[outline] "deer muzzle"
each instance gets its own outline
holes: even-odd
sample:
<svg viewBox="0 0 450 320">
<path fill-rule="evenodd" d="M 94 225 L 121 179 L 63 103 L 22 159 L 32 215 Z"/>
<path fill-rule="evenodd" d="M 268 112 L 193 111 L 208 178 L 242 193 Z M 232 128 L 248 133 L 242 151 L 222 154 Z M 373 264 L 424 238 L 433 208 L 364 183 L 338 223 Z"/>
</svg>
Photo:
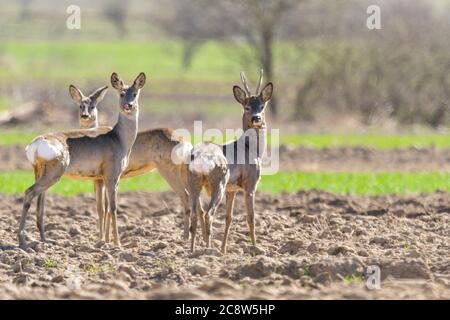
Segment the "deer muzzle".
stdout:
<svg viewBox="0 0 450 320">
<path fill-rule="evenodd" d="M 262 121 L 262 117 L 260 116 L 254 116 L 251 118 L 251 122 L 254 124 L 260 124 Z"/>
<path fill-rule="evenodd" d="M 128 103 L 126 103 L 122 105 L 123 110 L 128 112 L 131 111 L 132 111 L 133 107 L 133 105 Z"/>
</svg>

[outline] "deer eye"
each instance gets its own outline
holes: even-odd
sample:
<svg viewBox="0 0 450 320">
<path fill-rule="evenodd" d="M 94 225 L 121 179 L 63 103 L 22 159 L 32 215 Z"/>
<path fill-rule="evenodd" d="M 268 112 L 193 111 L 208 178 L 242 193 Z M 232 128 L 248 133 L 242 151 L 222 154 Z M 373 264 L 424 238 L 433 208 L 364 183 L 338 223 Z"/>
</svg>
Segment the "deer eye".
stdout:
<svg viewBox="0 0 450 320">
<path fill-rule="evenodd" d="M 133 94 L 134 99 L 137 95 L 137 93 L 133 93 Z"/>
<path fill-rule="evenodd" d="M 125 95 L 126 94 L 122 92 L 121 94 L 120 92 L 120 96 L 122 99 Z"/>
</svg>

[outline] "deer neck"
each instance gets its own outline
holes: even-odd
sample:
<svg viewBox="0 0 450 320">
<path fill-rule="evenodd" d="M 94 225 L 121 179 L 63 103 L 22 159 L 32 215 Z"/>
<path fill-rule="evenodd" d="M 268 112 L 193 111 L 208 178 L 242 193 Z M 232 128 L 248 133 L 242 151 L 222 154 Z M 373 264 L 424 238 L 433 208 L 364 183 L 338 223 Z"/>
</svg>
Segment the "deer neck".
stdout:
<svg viewBox="0 0 450 320">
<path fill-rule="evenodd" d="M 266 124 L 264 121 L 262 128 L 253 128 L 249 127 L 245 120 L 243 123 L 243 128 L 244 134 L 239 139 L 247 139 L 246 144 L 251 145 L 250 149 L 254 150 L 257 158 L 261 158 L 265 154 L 266 150 L 267 133 Z"/>
<path fill-rule="evenodd" d="M 116 124 L 113 129 L 120 141 L 126 148 L 128 150 L 130 150 L 134 143 L 137 135 L 138 127 L 138 118 L 139 112 L 137 109 L 134 114 L 130 115 L 126 115 L 121 112 L 119 114 L 118 120 Z"/>
<path fill-rule="evenodd" d="M 96 118 L 94 121 L 84 122 L 80 119 L 79 124 L 80 128 L 83 129 L 93 129 L 98 127 L 98 121 Z"/>
</svg>

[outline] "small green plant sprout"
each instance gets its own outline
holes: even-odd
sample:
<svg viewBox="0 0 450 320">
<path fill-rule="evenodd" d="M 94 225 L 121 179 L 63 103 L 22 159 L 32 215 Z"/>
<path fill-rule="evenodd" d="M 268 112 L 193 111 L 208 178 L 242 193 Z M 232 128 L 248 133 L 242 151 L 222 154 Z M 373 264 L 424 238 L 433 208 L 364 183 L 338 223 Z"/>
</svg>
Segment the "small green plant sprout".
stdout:
<svg viewBox="0 0 450 320">
<path fill-rule="evenodd" d="M 307 266 L 303 268 L 302 271 L 302 275 L 305 276 L 310 276 L 310 268 L 311 267 Z"/>
<path fill-rule="evenodd" d="M 357 274 L 350 274 L 342 276 L 338 274 L 338 277 L 341 278 L 344 283 L 348 285 L 355 284 L 359 284 L 363 282 L 363 278 L 361 275 Z"/>
<path fill-rule="evenodd" d="M 49 258 L 45 260 L 43 266 L 48 269 L 51 268 L 55 268 L 57 264 L 56 261 L 50 258 Z"/>
<path fill-rule="evenodd" d="M 89 273 L 93 274 L 97 274 L 101 272 L 102 271 L 102 267 L 100 265 L 92 264 L 86 264 L 83 269 Z"/>
<path fill-rule="evenodd" d="M 111 273 L 115 271 L 115 269 L 112 265 L 108 264 L 98 264 L 88 263 L 90 264 L 86 264 L 83 269 L 87 272 L 91 274 L 97 274 L 102 272 L 107 273 Z"/>
</svg>

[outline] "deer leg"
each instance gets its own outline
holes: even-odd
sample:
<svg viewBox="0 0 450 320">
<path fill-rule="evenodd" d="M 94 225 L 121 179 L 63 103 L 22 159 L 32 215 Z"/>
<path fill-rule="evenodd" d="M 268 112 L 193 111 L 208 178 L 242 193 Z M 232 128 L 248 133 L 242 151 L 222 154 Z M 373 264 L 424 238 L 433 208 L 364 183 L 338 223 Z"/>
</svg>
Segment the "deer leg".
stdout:
<svg viewBox="0 0 450 320">
<path fill-rule="evenodd" d="M 26 249 L 27 247 L 27 243 L 25 238 L 25 234 L 24 230 L 28 211 L 31 205 L 31 203 L 34 198 L 39 192 L 39 187 L 36 182 L 29 188 L 25 191 L 25 195 L 24 200 L 22 212 L 18 235 L 19 241 L 19 245 L 22 249 Z"/>
<path fill-rule="evenodd" d="M 61 164 L 57 163 L 56 165 L 49 167 L 45 167 L 42 174 L 32 186 L 28 188 L 25 192 L 23 207 L 21 217 L 18 234 L 19 244 L 20 248 L 26 248 L 27 244 L 25 236 L 25 225 L 28 212 L 31 205 L 32 200 L 37 196 L 46 191 L 50 187 L 56 183 L 64 173 L 64 168 Z M 45 226 L 41 225 L 42 231 Z"/>
<path fill-rule="evenodd" d="M 237 192 L 231 191 L 233 192 L 226 192 L 226 221 L 225 228 L 222 245 L 222 253 L 226 255 L 227 249 L 227 243 L 229 234 L 229 230 L 232 222 L 234 205 L 234 201 L 236 193 Z"/>
<path fill-rule="evenodd" d="M 199 192 L 198 194 L 194 195 L 191 196 L 191 200 L 192 204 L 191 209 L 190 230 L 191 234 L 191 252 L 194 252 L 195 248 L 196 237 L 197 221 L 198 211 L 198 207 L 200 200 Z"/>
<path fill-rule="evenodd" d="M 222 200 L 224 194 L 225 188 L 227 181 L 221 181 L 217 183 L 214 183 L 211 192 L 211 197 L 208 209 L 205 215 L 205 225 L 206 233 L 207 237 L 206 242 L 208 249 L 211 245 L 212 231 L 212 225 L 215 215 L 216 211 Z"/>
<path fill-rule="evenodd" d="M 190 233 L 191 231 L 191 252 L 194 252 L 195 248 L 196 237 L 197 223 L 197 218 L 201 212 L 200 208 L 201 202 L 200 195 L 202 188 L 202 177 L 191 173 L 188 180 L 188 188 L 191 206 Z"/>
<path fill-rule="evenodd" d="M 44 217 L 44 212 L 45 196 L 45 192 L 43 192 L 38 196 L 37 205 L 37 220 L 36 220 L 38 231 L 39 229 L 41 241 L 43 242 L 47 241 L 45 239 Z"/>
<path fill-rule="evenodd" d="M 108 209 L 105 214 L 105 224 L 104 228 L 105 232 L 105 242 L 108 243 L 110 242 L 110 235 L 111 221 L 111 217 L 109 209 L 109 206 Z"/>
<path fill-rule="evenodd" d="M 105 213 L 104 208 L 104 202 L 105 200 L 103 196 L 104 194 L 103 185 L 103 181 L 101 180 L 98 180 L 94 181 L 94 186 L 96 198 L 96 208 L 98 216 L 99 240 L 103 240 L 103 235 L 104 217 Z"/>
<path fill-rule="evenodd" d="M 104 224 L 103 226 L 105 241 L 106 242 L 108 243 L 110 240 L 110 231 L 111 217 L 109 213 L 108 200 L 106 189 L 105 185 L 103 184 L 102 192 L 104 201 L 103 206 L 104 204 L 104 216 L 103 220 Z"/>
<path fill-rule="evenodd" d="M 254 204 L 254 200 L 255 192 L 253 191 L 251 192 L 245 192 L 245 204 L 247 212 L 247 223 L 249 227 L 250 237 L 251 241 L 253 245 L 256 245 L 255 229 Z"/>
<path fill-rule="evenodd" d="M 189 225 L 190 225 L 189 221 L 190 221 L 191 210 L 188 206 L 184 211 L 184 225 L 183 238 L 184 240 L 188 240 L 189 238 Z"/>
<path fill-rule="evenodd" d="M 189 237 L 190 224 L 191 208 L 189 204 L 190 202 L 189 200 L 190 196 L 188 191 L 189 189 L 189 181 L 192 180 L 192 176 L 190 176 L 186 166 L 180 165 L 177 169 L 178 173 L 177 176 L 178 180 L 178 184 L 183 191 L 183 197 L 187 197 L 188 201 L 186 202 L 188 203 L 185 207 L 184 232 L 184 238 L 187 240 Z M 197 206 L 197 210 L 198 210 L 197 214 L 200 219 L 200 223 L 202 230 L 203 239 L 206 243 L 207 238 L 206 235 L 205 221 L 204 220 L 205 213 L 203 209 L 201 201 L 198 201 Z M 198 180 L 196 183 L 197 184 L 196 188 L 202 188 L 201 184 Z"/>
<path fill-rule="evenodd" d="M 103 182 L 102 187 L 102 195 L 104 208 L 103 213 L 104 211 L 104 216 L 108 211 L 108 201 L 106 193 L 106 188 Z M 105 216 L 104 219 L 105 221 Z"/>
<path fill-rule="evenodd" d="M 201 201 L 199 201 L 198 206 L 198 210 L 197 214 L 200 220 L 200 225 L 202 229 L 202 233 L 203 239 L 206 244 L 207 240 L 207 235 L 206 228 L 205 217 L 206 215 L 202 205 Z"/>
<path fill-rule="evenodd" d="M 45 196 L 45 192 L 42 192 L 38 197 L 37 203 L 36 218 L 36 224 L 38 229 L 40 233 L 41 241 L 45 243 L 45 239 L 44 218 L 44 210 Z M 42 172 L 41 171 L 39 167 L 35 167 L 35 181 L 37 181 L 40 177 Z"/>
<path fill-rule="evenodd" d="M 189 197 L 189 194 L 186 189 L 185 184 L 182 180 L 179 173 L 178 175 L 176 169 L 178 168 L 157 166 L 158 170 L 161 175 L 167 182 L 175 193 L 177 194 L 181 201 L 184 208 L 184 228 L 183 239 L 188 241 L 189 237 L 189 224 L 191 212 Z"/>
<path fill-rule="evenodd" d="M 118 237 L 117 216 L 117 190 L 119 179 L 118 177 L 113 179 L 105 181 L 106 190 L 108 201 L 108 215 L 110 216 L 113 235 L 113 240 L 115 245 L 120 246 L 119 235 Z M 109 240 L 109 221 L 107 224 L 107 232 L 106 239 Z"/>
<path fill-rule="evenodd" d="M 188 191 L 189 187 L 188 182 L 188 171 L 187 166 L 183 165 L 178 165 L 176 168 L 178 185 L 182 193 L 183 194 L 179 195 L 182 200 L 184 208 L 184 232 L 183 237 L 185 240 L 189 240 L 190 222 L 191 209 L 190 202 L 190 196 Z M 201 203 L 199 203 L 199 207 L 201 210 Z M 203 229 L 203 222 L 201 219 L 202 227 Z"/>
</svg>

